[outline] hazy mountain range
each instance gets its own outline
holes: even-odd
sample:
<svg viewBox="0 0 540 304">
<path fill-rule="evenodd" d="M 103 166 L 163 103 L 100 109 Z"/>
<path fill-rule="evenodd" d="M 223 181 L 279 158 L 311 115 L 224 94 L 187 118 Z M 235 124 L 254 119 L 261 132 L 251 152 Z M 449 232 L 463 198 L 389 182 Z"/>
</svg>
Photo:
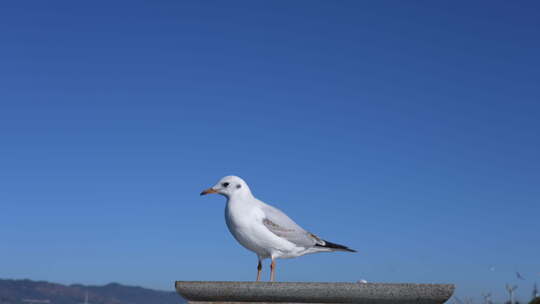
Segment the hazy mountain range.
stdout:
<svg viewBox="0 0 540 304">
<path fill-rule="evenodd" d="M 79 284 L 69 285 L 65 285 L 41 281 L 0 279 L 0 304 L 84 304 L 87 296 L 87 300 L 88 304 L 173 304 L 186 303 L 176 292 L 159 291 L 140 287 L 127 286 L 116 283 L 112 283 L 102 286 L 87 286 Z"/>
</svg>

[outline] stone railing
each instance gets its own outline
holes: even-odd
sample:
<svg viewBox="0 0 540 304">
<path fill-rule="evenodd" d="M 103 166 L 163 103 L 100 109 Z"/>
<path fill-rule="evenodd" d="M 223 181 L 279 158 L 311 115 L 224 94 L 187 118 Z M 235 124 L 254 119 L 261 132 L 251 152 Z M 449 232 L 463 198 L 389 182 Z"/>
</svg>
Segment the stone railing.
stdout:
<svg viewBox="0 0 540 304">
<path fill-rule="evenodd" d="M 265 303 L 350 303 L 373 304 L 407 304 L 411 303 L 430 304 L 441 304 L 448 300 L 454 290 L 454 285 L 448 284 L 422 284 L 368 283 L 314 283 L 292 282 L 223 282 L 201 281 L 177 281 L 175 285 L 177 292 L 190 303 Z"/>
</svg>

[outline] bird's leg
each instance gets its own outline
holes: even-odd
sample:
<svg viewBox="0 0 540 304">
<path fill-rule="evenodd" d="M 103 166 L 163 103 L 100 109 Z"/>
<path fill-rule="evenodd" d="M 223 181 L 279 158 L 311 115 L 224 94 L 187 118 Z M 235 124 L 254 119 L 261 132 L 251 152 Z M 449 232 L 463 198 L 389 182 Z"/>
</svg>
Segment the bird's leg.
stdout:
<svg viewBox="0 0 540 304">
<path fill-rule="evenodd" d="M 270 282 L 271 280 L 271 282 L 275 281 L 275 261 L 273 258 L 270 266 L 271 270 Z"/>
<path fill-rule="evenodd" d="M 257 277 L 256 281 L 259 282 L 260 280 L 261 272 L 262 268 L 262 264 L 260 259 L 259 258 L 257 269 Z"/>
</svg>

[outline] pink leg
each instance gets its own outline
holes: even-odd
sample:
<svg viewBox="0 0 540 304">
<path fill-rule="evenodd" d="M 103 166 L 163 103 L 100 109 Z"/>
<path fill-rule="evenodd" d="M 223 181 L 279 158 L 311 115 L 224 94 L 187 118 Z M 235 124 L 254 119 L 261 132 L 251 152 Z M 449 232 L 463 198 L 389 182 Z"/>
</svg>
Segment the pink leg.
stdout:
<svg viewBox="0 0 540 304">
<path fill-rule="evenodd" d="M 258 282 L 260 281 L 262 266 L 261 261 L 259 260 L 257 268 L 257 277 L 256 281 Z"/>
<path fill-rule="evenodd" d="M 270 266 L 271 268 L 271 275 L 270 280 L 271 282 L 275 281 L 275 261 L 273 258 Z"/>
</svg>

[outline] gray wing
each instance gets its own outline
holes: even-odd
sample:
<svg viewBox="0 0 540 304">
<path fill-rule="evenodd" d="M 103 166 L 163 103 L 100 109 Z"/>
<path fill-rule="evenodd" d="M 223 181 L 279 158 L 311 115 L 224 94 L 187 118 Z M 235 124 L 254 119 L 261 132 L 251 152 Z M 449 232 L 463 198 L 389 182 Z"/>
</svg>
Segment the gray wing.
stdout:
<svg viewBox="0 0 540 304">
<path fill-rule="evenodd" d="M 313 234 L 303 229 L 279 209 L 266 204 L 264 204 L 263 209 L 265 216 L 263 223 L 272 233 L 289 241 L 299 246 L 307 248 L 313 247 L 317 244 L 324 245 L 325 242 Z"/>
</svg>

